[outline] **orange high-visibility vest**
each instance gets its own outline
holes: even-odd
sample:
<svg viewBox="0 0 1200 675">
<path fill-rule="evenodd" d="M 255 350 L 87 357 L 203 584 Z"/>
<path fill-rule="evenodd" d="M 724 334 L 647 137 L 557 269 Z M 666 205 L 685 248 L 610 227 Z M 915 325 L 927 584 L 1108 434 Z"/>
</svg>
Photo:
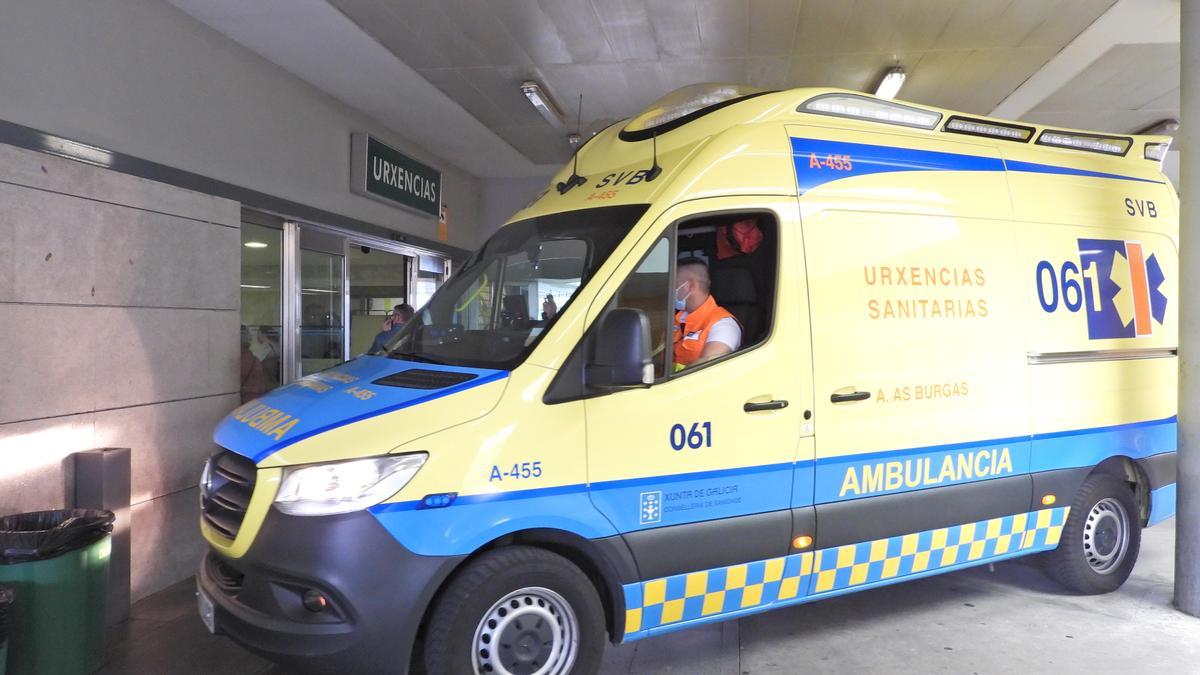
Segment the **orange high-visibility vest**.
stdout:
<svg viewBox="0 0 1200 675">
<path fill-rule="evenodd" d="M 686 366 L 696 361 L 701 355 L 706 344 L 711 327 L 723 318 L 734 319 L 733 315 L 716 304 L 714 298 L 710 295 L 695 311 L 688 313 L 686 320 L 681 321 L 682 311 L 676 312 L 674 330 L 674 362 Z"/>
</svg>

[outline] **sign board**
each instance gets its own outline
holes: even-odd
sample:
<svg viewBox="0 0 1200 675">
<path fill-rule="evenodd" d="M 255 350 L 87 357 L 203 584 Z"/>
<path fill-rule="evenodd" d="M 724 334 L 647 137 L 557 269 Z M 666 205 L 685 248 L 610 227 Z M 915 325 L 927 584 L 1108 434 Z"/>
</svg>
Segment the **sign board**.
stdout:
<svg viewBox="0 0 1200 675">
<path fill-rule="evenodd" d="M 352 141 L 351 191 L 390 204 L 402 206 L 432 217 L 439 217 L 441 200 L 441 172 L 411 158 L 365 133 L 353 133 Z"/>
</svg>

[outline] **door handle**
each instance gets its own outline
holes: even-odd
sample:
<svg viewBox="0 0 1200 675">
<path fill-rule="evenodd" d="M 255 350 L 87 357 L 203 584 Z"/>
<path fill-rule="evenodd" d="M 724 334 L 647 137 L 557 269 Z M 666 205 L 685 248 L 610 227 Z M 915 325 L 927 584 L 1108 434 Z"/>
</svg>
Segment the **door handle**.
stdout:
<svg viewBox="0 0 1200 675">
<path fill-rule="evenodd" d="M 869 392 L 863 391 L 856 391 L 849 393 L 835 393 L 831 395 L 830 399 L 832 403 L 854 402 L 869 399 L 871 395 Z"/>
<path fill-rule="evenodd" d="M 784 400 L 771 400 L 763 402 L 746 402 L 743 407 L 744 412 L 754 412 L 785 409 L 788 405 L 788 401 Z"/>
</svg>

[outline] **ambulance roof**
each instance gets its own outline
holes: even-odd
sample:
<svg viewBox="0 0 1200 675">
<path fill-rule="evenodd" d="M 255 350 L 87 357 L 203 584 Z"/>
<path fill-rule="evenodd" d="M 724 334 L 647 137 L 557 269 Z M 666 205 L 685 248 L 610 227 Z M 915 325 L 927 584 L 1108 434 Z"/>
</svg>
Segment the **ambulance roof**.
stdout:
<svg viewBox="0 0 1200 675">
<path fill-rule="evenodd" d="M 995 148 L 1001 153 L 1040 156 L 1048 163 L 1066 164 L 1153 178 L 1154 182 L 1162 182 L 1161 161 L 1172 139 L 1168 136 L 1115 134 L 1058 127 L 974 115 L 914 103 L 884 99 L 859 92 L 829 88 L 800 88 L 783 91 L 766 91 L 738 84 L 696 84 L 670 92 L 630 119 L 618 122 L 591 137 L 578 150 L 575 157 L 554 176 L 546 193 L 513 217 L 517 219 L 550 212 L 658 199 L 667 183 L 690 180 L 706 171 L 697 149 L 719 136 L 730 150 L 778 153 L 786 139 L 778 133 L 779 126 L 876 131 L 899 137 L 897 143 L 919 143 L 923 140 L 961 141 Z M 652 172 L 657 165 L 654 189 L 623 190 L 617 195 L 613 187 L 625 180 L 626 187 L 638 179 L 637 171 Z M 733 176 L 732 180 L 755 181 L 755 176 Z"/>
</svg>

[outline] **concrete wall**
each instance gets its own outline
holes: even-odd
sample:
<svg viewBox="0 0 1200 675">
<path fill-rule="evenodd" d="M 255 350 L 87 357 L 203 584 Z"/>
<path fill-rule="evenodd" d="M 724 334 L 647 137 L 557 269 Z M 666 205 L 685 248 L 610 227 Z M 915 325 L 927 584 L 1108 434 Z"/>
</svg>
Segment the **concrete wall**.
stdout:
<svg viewBox="0 0 1200 675">
<path fill-rule="evenodd" d="M 203 549 L 198 530 L 197 481 L 203 459 L 212 452 L 211 433 L 217 421 L 238 403 L 239 204 L 11 146 L 0 145 L 0 373 L 0 513 L 67 507 L 72 486 L 69 453 L 93 447 L 130 447 L 132 468 L 132 593 L 134 600 L 190 575 Z"/>
<path fill-rule="evenodd" d="M 478 180 L 404 137 L 404 129 L 391 130 L 329 96 L 161 0 L 0 0 L 0 119 L 182 169 L 317 208 L 436 240 L 437 221 L 354 194 L 349 191 L 350 133 L 365 130 L 443 172 L 443 199 L 451 208 L 449 243 L 472 250 L 479 244 Z M 336 45 L 313 45 L 312 49 L 336 49 Z"/>
</svg>

